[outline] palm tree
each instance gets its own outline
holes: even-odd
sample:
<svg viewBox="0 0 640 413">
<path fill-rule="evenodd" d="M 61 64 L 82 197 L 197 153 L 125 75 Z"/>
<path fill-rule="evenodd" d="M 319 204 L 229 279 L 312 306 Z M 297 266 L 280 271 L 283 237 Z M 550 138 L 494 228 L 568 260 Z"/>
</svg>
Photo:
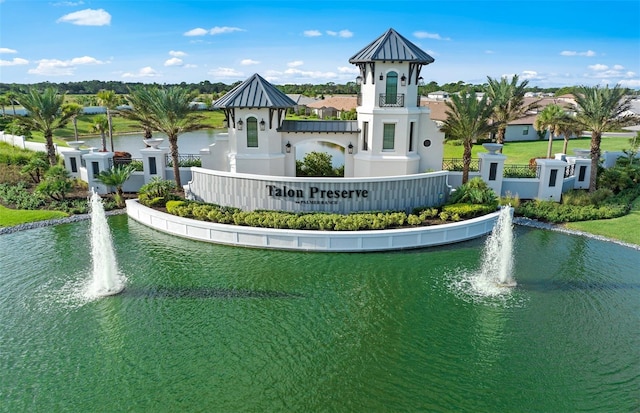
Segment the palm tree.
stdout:
<svg viewBox="0 0 640 413">
<path fill-rule="evenodd" d="M 74 133 L 75 141 L 79 141 L 78 140 L 77 115 L 78 116 L 83 113 L 83 107 L 76 103 L 70 102 L 72 103 L 67 103 L 63 105 L 62 109 L 63 113 L 70 113 L 74 129 Z"/>
<path fill-rule="evenodd" d="M 568 116 L 560 106 L 555 104 L 552 104 L 545 107 L 535 119 L 534 126 L 536 130 L 547 130 L 549 134 L 549 140 L 546 158 L 551 158 L 553 143 L 554 138 L 559 137 L 561 124 L 568 122 Z"/>
<path fill-rule="evenodd" d="M 111 151 L 114 152 L 113 133 L 111 109 L 115 109 L 118 103 L 119 99 L 114 90 L 103 90 L 98 91 L 97 95 L 98 101 L 101 106 L 105 106 L 107 115 L 108 125 L 108 133 L 111 147 Z"/>
<path fill-rule="evenodd" d="M 151 139 L 153 136 L 153 129 L 150 120 L 151 113 L 148 108 L 145 107 L 145 102 L 149 99 L 145 99 L 145 95 L 147 91 L 145 87 L 135 87 L 130 89 L 130 94 L 124 97 L 131 108 L 123 109 L 118 112 L 122 117 L 139 122 L 144 131 L 144 140 Z"/>
<path fill-rule="evenodd" d="M 97 179 L 104 184 L 110 187 L 116 187 L 115 201 L 119 208 L 124 206 L 123 197 L 123 190 L 122 188 L 124 184 L 135 170 L 134 166 L 128 165 L 117 165 L 108 170 L 102 171 L 98 175 Z"/>
<path fill-rule="evenodd" d="M 468 181 L 471 158 L 472 143 L 479 138 L 481 138 L 493 132 L 500 124 L 491 124 L 490 120 L 494 110 L 493 104 L 489 102 L 486 95 L 479 100 L 474 90 L 469 93 L 461 92 L 460 95 L 455 94 L 451 96 L 451 100 L 445 103 L 448 109 L 446 113 L 447 117 L 441 129 L 445 134 L 445 139 L 450 140 L 461 140 L 463 144 L 463 170 L 462 183 L 464 184 Z"/>
<path fill-rule="evenodd" d="M 18 96 L 15 91 L 9 91 L 5 93 L 5 95 L 9 101 L 12 107 L 13 116 L 15 117 L 16 115 L 15 102 Z"/>
<path fill-rule="evenodd" d="M 184 88 L 174 86 L 167 88 L 147 87 L 139 89 L 135 93 L 137 101 L 127 97 L 132 107 L 132 111 L 137 113 L 138 119 L 142 124 L 146 124 L 151 129 L 162 132 L 167 135 L 169 143 L 176 186 L 181 189 L 179 167 L 178 136 L 183 133 L 198 130 L 204 127 L 199 117 L 189 104 L 195 95 Z"/>
<path fill-rule="evenodd" d="M 485 92 L 488 96 L 489 101 L 493 104 L 494 108 L 492 119 L 497 125 L 496 142 L 500 144 L 504 143 L 507 125 L 511 122 L 522 118 L 530 111 L 537 107 L 537 101 L 527 105 L 524 99 L 525 91 L 528 81 L 526 80 L 518 84 L 518 75 L 514 75 L 509 83 L 505 76 L 498 80 L 487 76 L 488 82 Z"/>
<path fill-rule="evenodd" d="M 91 128 L 93 132 L 99 132 L 101 135 L 102 147 L 101 152 L 107 152 L 106 145 L 106 133 L 108 129 L 108 117 L 101 115 L 97 115 L 92 120 L 92 126 Z"/>
<path fill-rule="evenodd" d="M 625 89 L 617 85 L 613 88 L 596 86 L 581 86 L 576 89 L 575 99 L 578 109 L 577 114 L 574 120 L 577 127 L 591 131 L 591 141 L 590 148 L 591 164 L 590 183 L 589 192 L 596 191 L 597 172 L 600 155 L 600 145 L 603 132 L 627 125 L 639 119 L 629 111 L 631 107 L 631 97 L 625 97 Z"/>
<path fill-rule="evenodd" d="M 5 94 L 1 94 L 3 95 L 0 95 L 0 106 L 2 110 L 2 115 L 3 117 L 6 116 L 6 109 L 5 111 L 6 106 L 10 103 L 8 98 Z"/>
<path fill-rule="evenodd" d="M 565 122 L 562 122 L 558 125 L 556 133 L 559 135 L 563 135 L 564 140 L 562 153 L 567 154 L 569 139 L 573 136 L 580 137 L 583 131 L 581 126 L 576 124 L 573 120 L 570 115 L 567 115 L 567 118 Z"/>
<path fill-rule="evenodd" d="M 24 93 L 17 94 L 16 98 L 17 102 L 25 108 L 29 116 L 16 116 L 15 119 L 22 125 L 26 127 L 30 130 L 34 130 L 42 132 L 45 139 L 48 158 L 51 165 L 56 165 L 57 159 L 53 139 L 53 131 L 65 126 L 71 115 L 68 113 L 63 113 L 61 109 L 64 101 L 64 94 L 59 94 L 56 89 L 52 87 L 48 87 L 41 93 L 32 86 Z"/>
</svg>

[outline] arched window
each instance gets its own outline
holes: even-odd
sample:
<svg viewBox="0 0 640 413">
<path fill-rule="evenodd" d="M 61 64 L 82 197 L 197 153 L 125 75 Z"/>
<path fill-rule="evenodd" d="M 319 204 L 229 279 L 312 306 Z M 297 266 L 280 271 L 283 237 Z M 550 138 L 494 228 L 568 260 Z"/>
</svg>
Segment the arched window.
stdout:
<svg viewBox="0 0 640 413">
<path fill-rule="evenodd" d="M 398 75 L 398 74 L 394 71 L 387 73 L 386 80 L 386 90 L 385 103 L 395 105 L 397 102 Z"/>
<path fill-rule="evenodd" d="M 258 123 L 256 117 L 249 117 L 246 122 L 247 126 L 247 147 L 258 147 Z"/>
</svg>

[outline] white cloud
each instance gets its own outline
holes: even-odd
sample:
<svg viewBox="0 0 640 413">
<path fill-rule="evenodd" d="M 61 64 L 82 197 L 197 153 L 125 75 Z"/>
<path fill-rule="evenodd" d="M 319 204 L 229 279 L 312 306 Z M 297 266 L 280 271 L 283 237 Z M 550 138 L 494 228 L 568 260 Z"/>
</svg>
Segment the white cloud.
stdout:
<svg viewBox="0 0 640 413">
<path fill-rule="evenodd" d="M 284 73 L 288 75 L 293 75 L 299 77 L 313 79 L 332 79 L 338 77 L 336 73 L 332 72 L 308 71 L 303 71 L 298 69 L 292 68 L 288 68 L 290 69 L 286 69 Z"/>
<path fill-rule="evenodd" d="M 48 76 L 69 76 L 74 75 L 78 65 L 98 65 L 106 63 L 89 56 L 84 56 L 67 60 L 53 59 L 42 59 L 37 62 L 38 66 L 33 69 L 29 69 L 27 73 L 32 74 Z"/>
<path fill-rule="evenodd" d="M 630 88 L 639 88 L 640 86 L 640 79 L 624 79 L 626 80 L 622 80 L 619 82 L 620 86 Z"/>
<path fill-rule="evenodd" d="M 17 53 L 17 50 L 3 47 L 0 47 L 0 54 L 13 54 Z"/>
<path fill-rule="evenodd" d="M 620 65 L 614 65 L 612 69 L 615 70 L 624 70 L 624 66 Z"/>
<path fill-rule="evenodd" d="M 230 33 L 238 31 L 246 31 L 242 29 L 237 27 L 226 27 L 228 26 L 220 27 L 217 26 L 210 29 L 209 34 L 214 35 L 228 33 Z"/>
<path fill-rule="evenodd" d="M 244 31 L 246 30 L 236 27 L 226 27 L 228 26 L 221 27 L 217 26 L 208 30 L 201 28 L 195 28 L 188 31 L 184 33 L 184 36 L 203 36 L 208 34 L 215 35 L 240 31 Z"/>
<path fill-rule="evenodd" d="M 525 80 L 544 80 L 545 78 L 544 76 L 540 75 L 535 71 L 528 70 L 524 70 L 520 75 L 520 79 Z"/>
<path fill-rule="evenodd" d="M 342 66 L 337 68 L 339 73 L 352 74 L 356 74 L 356 75 L 360 74 L 360 70 L 356 67 L 352 67 Z"/>
<path fill-rule="evenodd" d="M 133 73 L 129 72 L 122 74 L 123 79 L 124 78 L 135 78 L 156 77 L 160 75 L 160 74 L 150 66 L 146 66 L 148 67 L 141 68 L 137 73 Z"/>
<path fill-rule="evenodd" d="M 182 66 L 183 64 L 183 60 L 179 58 L 175 57 L 169 59 L 164 62 L 164 66 Z"/>
<path fill-rule="evenodd" d="M 105 62 L 100 61 L 92 57 L 88 56 L 85 56 L 81 57 L 73 58 L 69 61 L 71 65 L 76 66 L 76 65 L 95 64 L 104 64 Z"/>
<path fill-rule="evenodd" d="M 607 65 L 599 64 L 594 64 L 596 65 L 591 65 L 587 67 L 590 69 L 596 71 L 604 71 L 608 69 L 609 68 Z"/>
<path fill-rule="evenodd" d="M 306 37 L 315 37 L 322 36 L 322 34 L 320 31 L 316 30 L 307 30 L 303 32 L 303 35 Z"/>
<path fill-rule="evenodd" d="M 62 2 L 58 2 L 51 4 L 54 6 L 60 6 L 71 7 L 83 5 L 85 3 L 82 1 L 73 2 L 71 1 L 60 1 Z"/>
<path fill-rule="evenodd" d="M 256 65 L 260 63 L 261 62 L 253 60 L 251 59 L 245 59 L 241 60 L 240 64 L 244 66 L 252 65 Z"/>
<path fill-rule="evenodd" d="M 296 61 L 288 62 L 287 65 L 289 67 L 298 67 L 303 65 L 305 63 L 302 61 L 298 61 L 300 60 Z"/>
<path fill-rule="evenodd" d="M 25 59 L 19 58 L 14 58 L 10 60 L 1 60 L 0 58 L 0 66 L 8 66 L 25 65 L 29 63 L 29 61 Z"/>
<path fill-rule="evenodd" d="M 336 36 L 344 38 L 349 38 L 353 36 L 353 33 L 350 31 L 346 29 L 342 30 L 341 30 L 338 32 L 327 30 L 326 33 L 331 36 Z M 318 36 L 321 35 L 318 31 Z"/>
<path fill-rule="evenodd" d="M 442 35 L 435 33 L 431 33 L 423 31 L 417 31 L 412 34 L 417 38 L 422 39 L 427 38 L 437 40 L 452 40 L 448 37 L 444 38 L 440 36 Z"/>
<path fill-rule="evenodd" d="M 191 64 L 186 64 L 182 67 L 188 69 L 197 68 L 198 66 L 199 65 Z"/>
<path fill-rule="evenodd" d="M 492 54 L 496 53 L 492 50 L 485 50 L 485 52 L 483 53 L 488 54 Z"/>
<path fill-rule="evenodd" d="M 187 56 L 187 53 L 181 51 L 177 51 L 171 50 L 170 52 L 169 50 L 169 55 L 175 57 L 182 57 Z"/>
<path fill-rule="evenodd" d="M 201 28 L 195 28 L 184 33 L 184 36 L 203 36 L 207 34 L 209 32 L 205 29 Z"/>
<path fill-rule="evenodd" d="M 93 10 L 95 9 L 87 9 L 67 14 L 57 20 L 57 22 L 66 22 L 77 25 L 86 26 L 99 26 L 110 25 L 111 21 L 111 15 L 103 9 Z"/>
<path fill-rule="evenodd" d="M 243 77 L 244 73 L 236 71 L 236 70 L 232 68 L 219 67 L 216 69 L 211 70 L 207 73 L 213 76 L 220 77 L 227 77 L 232 78 Z"/>
<path fill-rule="evenodd" d="M 584 52 L 572 51 L 565 50 L 565 51 L 560 52 L 560 55 L 565 56 L 580 56 L 591 57 L 596 56 L 596 52 L 592 51 L 593 50 L 588 50 Z"/>
</svg>

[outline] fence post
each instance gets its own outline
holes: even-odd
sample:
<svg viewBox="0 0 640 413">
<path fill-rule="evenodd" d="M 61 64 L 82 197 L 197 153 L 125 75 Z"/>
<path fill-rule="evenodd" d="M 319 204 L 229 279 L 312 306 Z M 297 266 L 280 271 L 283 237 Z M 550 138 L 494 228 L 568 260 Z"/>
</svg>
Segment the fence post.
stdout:
<svg viewBox="0 0 640 413">
<path fill-rule="evenodd" d="M 144 182 L 148 183 L 152 178 L 157 177 L 163 180 L 166 180 L 166 155 L 170 150 L 167 148 L 158 148 L 159 142 L 151 147 L 139 150 L 143 160 Z"/>
<path fill-rule="evenodd" d="M 574 189 L 589 189 L 590 183 L 591 159 L 585 158 L 575 158 L 573 161 L 575 164 L 574 174 L 575 178 L 574 185 Z"/>
<path fill-rule="evenodd" d="M 95 152 L 92 150 L 88 153 L 82 155 L 82 159 L 84 159 L 86 164 L 88 185 L 90 190 L 92 188 L 99 194 L 106 194 L 110 192 L 108 187 L 100 182 L 97 178 L 100 172 L 105 171 L 110 169 L 113 163 L 113 158 L 114 154 L 111 152 Z"/>
<path fill-rule="evenodd" d="M 564 161 L 552 159 L 537 159 L 536 161 L 540 169 L 538 193 L 536 198 L 539 200 L 550 200 L 560 202 L 562 194 L 564 175 L 565 168 L 569 164 Z"/>
<path fill-rule="evenodd" d="M 506 156 L 498 153 L 486 152 L 481 152 L 477 154 L 480 159 L 480 173 L 481 177 L 494 192 L 498 197 L 502 196 L 502 187 L 504 175 L 504 167 Z"/>
</svg>

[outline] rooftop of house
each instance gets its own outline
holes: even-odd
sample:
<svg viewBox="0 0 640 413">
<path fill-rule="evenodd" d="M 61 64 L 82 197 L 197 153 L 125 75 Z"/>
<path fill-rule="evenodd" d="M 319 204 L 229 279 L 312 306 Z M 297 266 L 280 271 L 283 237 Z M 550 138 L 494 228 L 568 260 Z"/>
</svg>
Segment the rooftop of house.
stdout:
<svg viewBox="0 0 640 413">
<path fill-rule="evenodd" d="M 307 107 L 314 108 L 331 107 L 341 111 L 348 111 L 357 107 L 357 96 L 351 95 L 333 95 L 324 98 L 326 99 L 317 100 L 312 103 L 307 104 Z"/>
</svg>

